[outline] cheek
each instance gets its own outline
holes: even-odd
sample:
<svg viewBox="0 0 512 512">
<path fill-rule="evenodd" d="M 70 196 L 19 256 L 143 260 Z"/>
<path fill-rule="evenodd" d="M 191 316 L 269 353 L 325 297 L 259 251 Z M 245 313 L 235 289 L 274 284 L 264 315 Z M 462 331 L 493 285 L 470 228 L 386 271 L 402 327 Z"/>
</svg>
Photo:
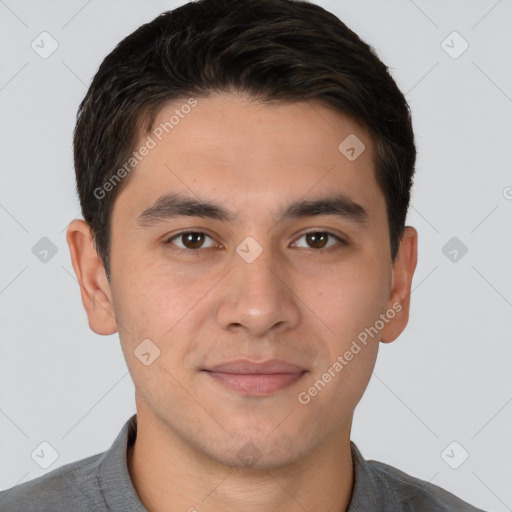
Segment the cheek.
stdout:
<svg viewBox="0 0 512 512">
<path fill-rule="evenodd" d="M 161 265 L 152 265 L 143 261 L 137 265 L 125 265 L 120 271 L 121 278 L 115 291 L 114 304 L 117 319 L 126 326 L 132 338 L 154 338 L 158 342 L 162 342 L 169 336 L 171 331 L 191 310 L 207 289 L 207 283 L 193 275 L 180 272 L 179 268 L 171 268 Z"/>
<path fill-rule="evenodd" d="M 379 347 L 379 335 L 369 335 L 365 329 L 375 325 L 385 303 L 386 278 L 374 269 L 354 267 L 346 272 L 340 272 L 337 277 L 331 276 L 328 282 L 328 289 L 311 297 L 315 310 L 319 311 L 322 319 L 329 327 L 330 331 L 323 339 L 325 351 L 303 390 L 309 416 L 314 423 L 318 417 L 317 428 L 325 428 L 321 419 L 329 416 L 332 420 L 329 427 L 335 430 L 347 419 L 361 398 L 371 377 Z"/>
<path fill-rule="evenodd" d="M 115 311 L 117 323 L 125 328 L 118 329 L 122 350 L 136 388 L 148 403 L 156 403 L 165 398 L 174 386 L 172 376 L 181 379 L 177 366 L 181 364 L 190 334 L 190 313 L 197 301 L 204 295 L 199 280 L 185 281 L 175 275 L 147 265 L 139 268 L 124 269 L 124 279 L 116 289 L 115 300 Z M 146 365 L 142 354 L 149 352 L 149 364 Z"/>
<path fill-rule="evenodd" d="M 389 278 L 381 264 L 370 258 L 364 259 L 360 255 L 351 262 L 345 262 L 336 269 L 330 270 L 328 274 L 313 283 L 309 279 L 304 282 L 303 293 L 304 300 L 329 328 L 331 332 L 330 337 L 335 340 L 333 348 L 341 349 L 367 327 L 375 324 L 387 301 L 388 283 Z"/>
</svg>

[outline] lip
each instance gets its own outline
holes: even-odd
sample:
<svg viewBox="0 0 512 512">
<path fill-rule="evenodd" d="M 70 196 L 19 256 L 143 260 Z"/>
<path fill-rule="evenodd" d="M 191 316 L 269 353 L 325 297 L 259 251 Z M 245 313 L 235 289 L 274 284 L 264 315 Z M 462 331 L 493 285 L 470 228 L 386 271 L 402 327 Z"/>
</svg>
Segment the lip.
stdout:
<svg viewBox="0 0 512 512">
<path fill-rule="evenodd" d="M 235 374 L 275 374 L 279 373 L 294 374 L 306 371 L 305 369 L 283 360 L 273 359 L 261 362 L 244 359 L 240 359 L 221 363 L 204 369 L 208 371 Z"/>
<path fill-rule="evenodd" d="M 260 362 L 245 360 L 238 360 L 226 362 L 212 366 L 203 370 L 206 374 L 220 384 L 229 389 L 246 395 L 259 396 L 266 396 L 282 390 L 290 386 L 300 379 L 307 371 L 303 368 L 285 361 L 273 359 L 268 361 Z"/>
</svg>

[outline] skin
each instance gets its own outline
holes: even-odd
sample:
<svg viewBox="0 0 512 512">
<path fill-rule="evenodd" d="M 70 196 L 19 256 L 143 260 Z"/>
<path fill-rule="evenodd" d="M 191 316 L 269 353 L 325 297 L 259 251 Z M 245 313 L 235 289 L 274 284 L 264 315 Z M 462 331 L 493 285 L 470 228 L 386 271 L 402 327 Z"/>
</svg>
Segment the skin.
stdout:
<svg viewBox="0 0 512 512">
<path fill-rule="evenodd" d="M 339 512 L 349 505 L 353 482 L 350 436 L 353 413 L 369 382 L 380 344 L 395 341 L 408 322 L 411 283 L 417 260 L 417 231 L 407 226 L 395 262 L 391 263 L 385 199 L 376 182 L 372 160 L 375 148 L 367 131 L 348 117 L 312 101 L 268 106 L 238 95 L 223 93 L 198 99 L 198 105 L 137 166 L 115 202 L 112 216 L 111 285 L 107 280 L 87 223 L 77 219 L 68 226 L 67 239 L 91 330 L 104 336 L 118 331 L 123 352 L 135 385 L 138 426 L 137 440 L 128 453 L 129 471 L 141 500 L 149 511 L 314 511 Z M 248 396 L 226 388 L 201 371 L 205 366 L 240 358 L 264 360 L 278 358 L 300 365 L 308 372 L 290 387 L 265 397 Z M 218 202 L 235 213 L 237 220 L 230 222 L 193 217 L 175 218 L 145 229 L 137 225 L 135 218 L 165 192 L 178 192 Z M 277 212 L 294 199 L 322 197 L 335 191 L 343 192 L 369 211 L 368 225 L 328 215 L 277 221 Z M 360 332 L 374 324 L 394 303 L 403 307 L 306 406 L 298 401 L 298 393 L 305 391 L 344 353 Z M 187 229 L 208 234 L 199 249 L 188 249 L 191 255 L 178 254 L 166 241 L 174 234 Z M 349 161 L 337 148 L 349 134 L 355 134 L 367 147 L 355 161 Z M 325 243 L 340 249 L 322 254 L 304 233 L 329 231 L 348 242 L 342 246 L 332 237 Z M 147 367 L 133 354 L 136 347 L 147 337 L 160 349 L 160 355 Z M 249 265 L 235 250 L 248 235 L 261 245 L 263 253 Z M 262 456 L 248 468 L 237 454 L 250 441 Z M 154 125 L 167 120 L 177 107 L 173 104 L 163 107 Z M 176 247 L 187 247 L 185 238 L 173 238 Z"/>
</svg>

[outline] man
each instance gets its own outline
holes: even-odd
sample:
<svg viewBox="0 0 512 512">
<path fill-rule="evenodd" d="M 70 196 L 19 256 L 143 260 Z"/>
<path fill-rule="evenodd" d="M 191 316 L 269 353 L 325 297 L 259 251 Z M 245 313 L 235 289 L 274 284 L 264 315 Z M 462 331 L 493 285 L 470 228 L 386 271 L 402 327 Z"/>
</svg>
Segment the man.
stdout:
<svg viewBox="0 0 512 512">
<path fill-rule="evenodd" d="M 91 329 L 102 336 L 117 333 L 135 385 L 137 413 L 128 420 L 110 450 L 60 468 L 0 494 L 0 504 L 5 511 L 77 511 L 82 510 L 159 511 L 431 511 L 478 510 L 448 492 L 382 463 L 365 461 L 350 436 L 353 413 L 368 384 L 380 344 L 394 341 L 407 325 L 412 281 L 417 259 L 417 230 L 405 225 L 416 154 L 409 108 L 402 94 L 374 51 L 332 14 L 311 3 L 288 0 L 200 0 L 163 14 L 124 39 L 103 61 L 79 110 L 74 142 L 77 188 L 84 218 L 68 225 L 67 240 Z"/>
</svg>

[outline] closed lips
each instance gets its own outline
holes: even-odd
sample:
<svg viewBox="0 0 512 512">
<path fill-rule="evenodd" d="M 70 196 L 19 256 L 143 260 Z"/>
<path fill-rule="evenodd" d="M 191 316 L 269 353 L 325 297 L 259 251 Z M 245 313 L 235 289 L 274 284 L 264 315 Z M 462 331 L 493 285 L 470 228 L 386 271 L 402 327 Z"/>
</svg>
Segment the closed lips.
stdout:
<svg viewBox="0 0 512 512">
<path fill-rule="evenodd" d="M 204 369 L 205 371 L 214 372 L 236 374 L 252 374 L 256 375 L 275 374 L 300 374 L 308 371 L 301 367 L 283 360 L 271 360 L 263 362 L 250 361 L 246 360 L 234 360 L 214 365 Z"/>
</svg>

